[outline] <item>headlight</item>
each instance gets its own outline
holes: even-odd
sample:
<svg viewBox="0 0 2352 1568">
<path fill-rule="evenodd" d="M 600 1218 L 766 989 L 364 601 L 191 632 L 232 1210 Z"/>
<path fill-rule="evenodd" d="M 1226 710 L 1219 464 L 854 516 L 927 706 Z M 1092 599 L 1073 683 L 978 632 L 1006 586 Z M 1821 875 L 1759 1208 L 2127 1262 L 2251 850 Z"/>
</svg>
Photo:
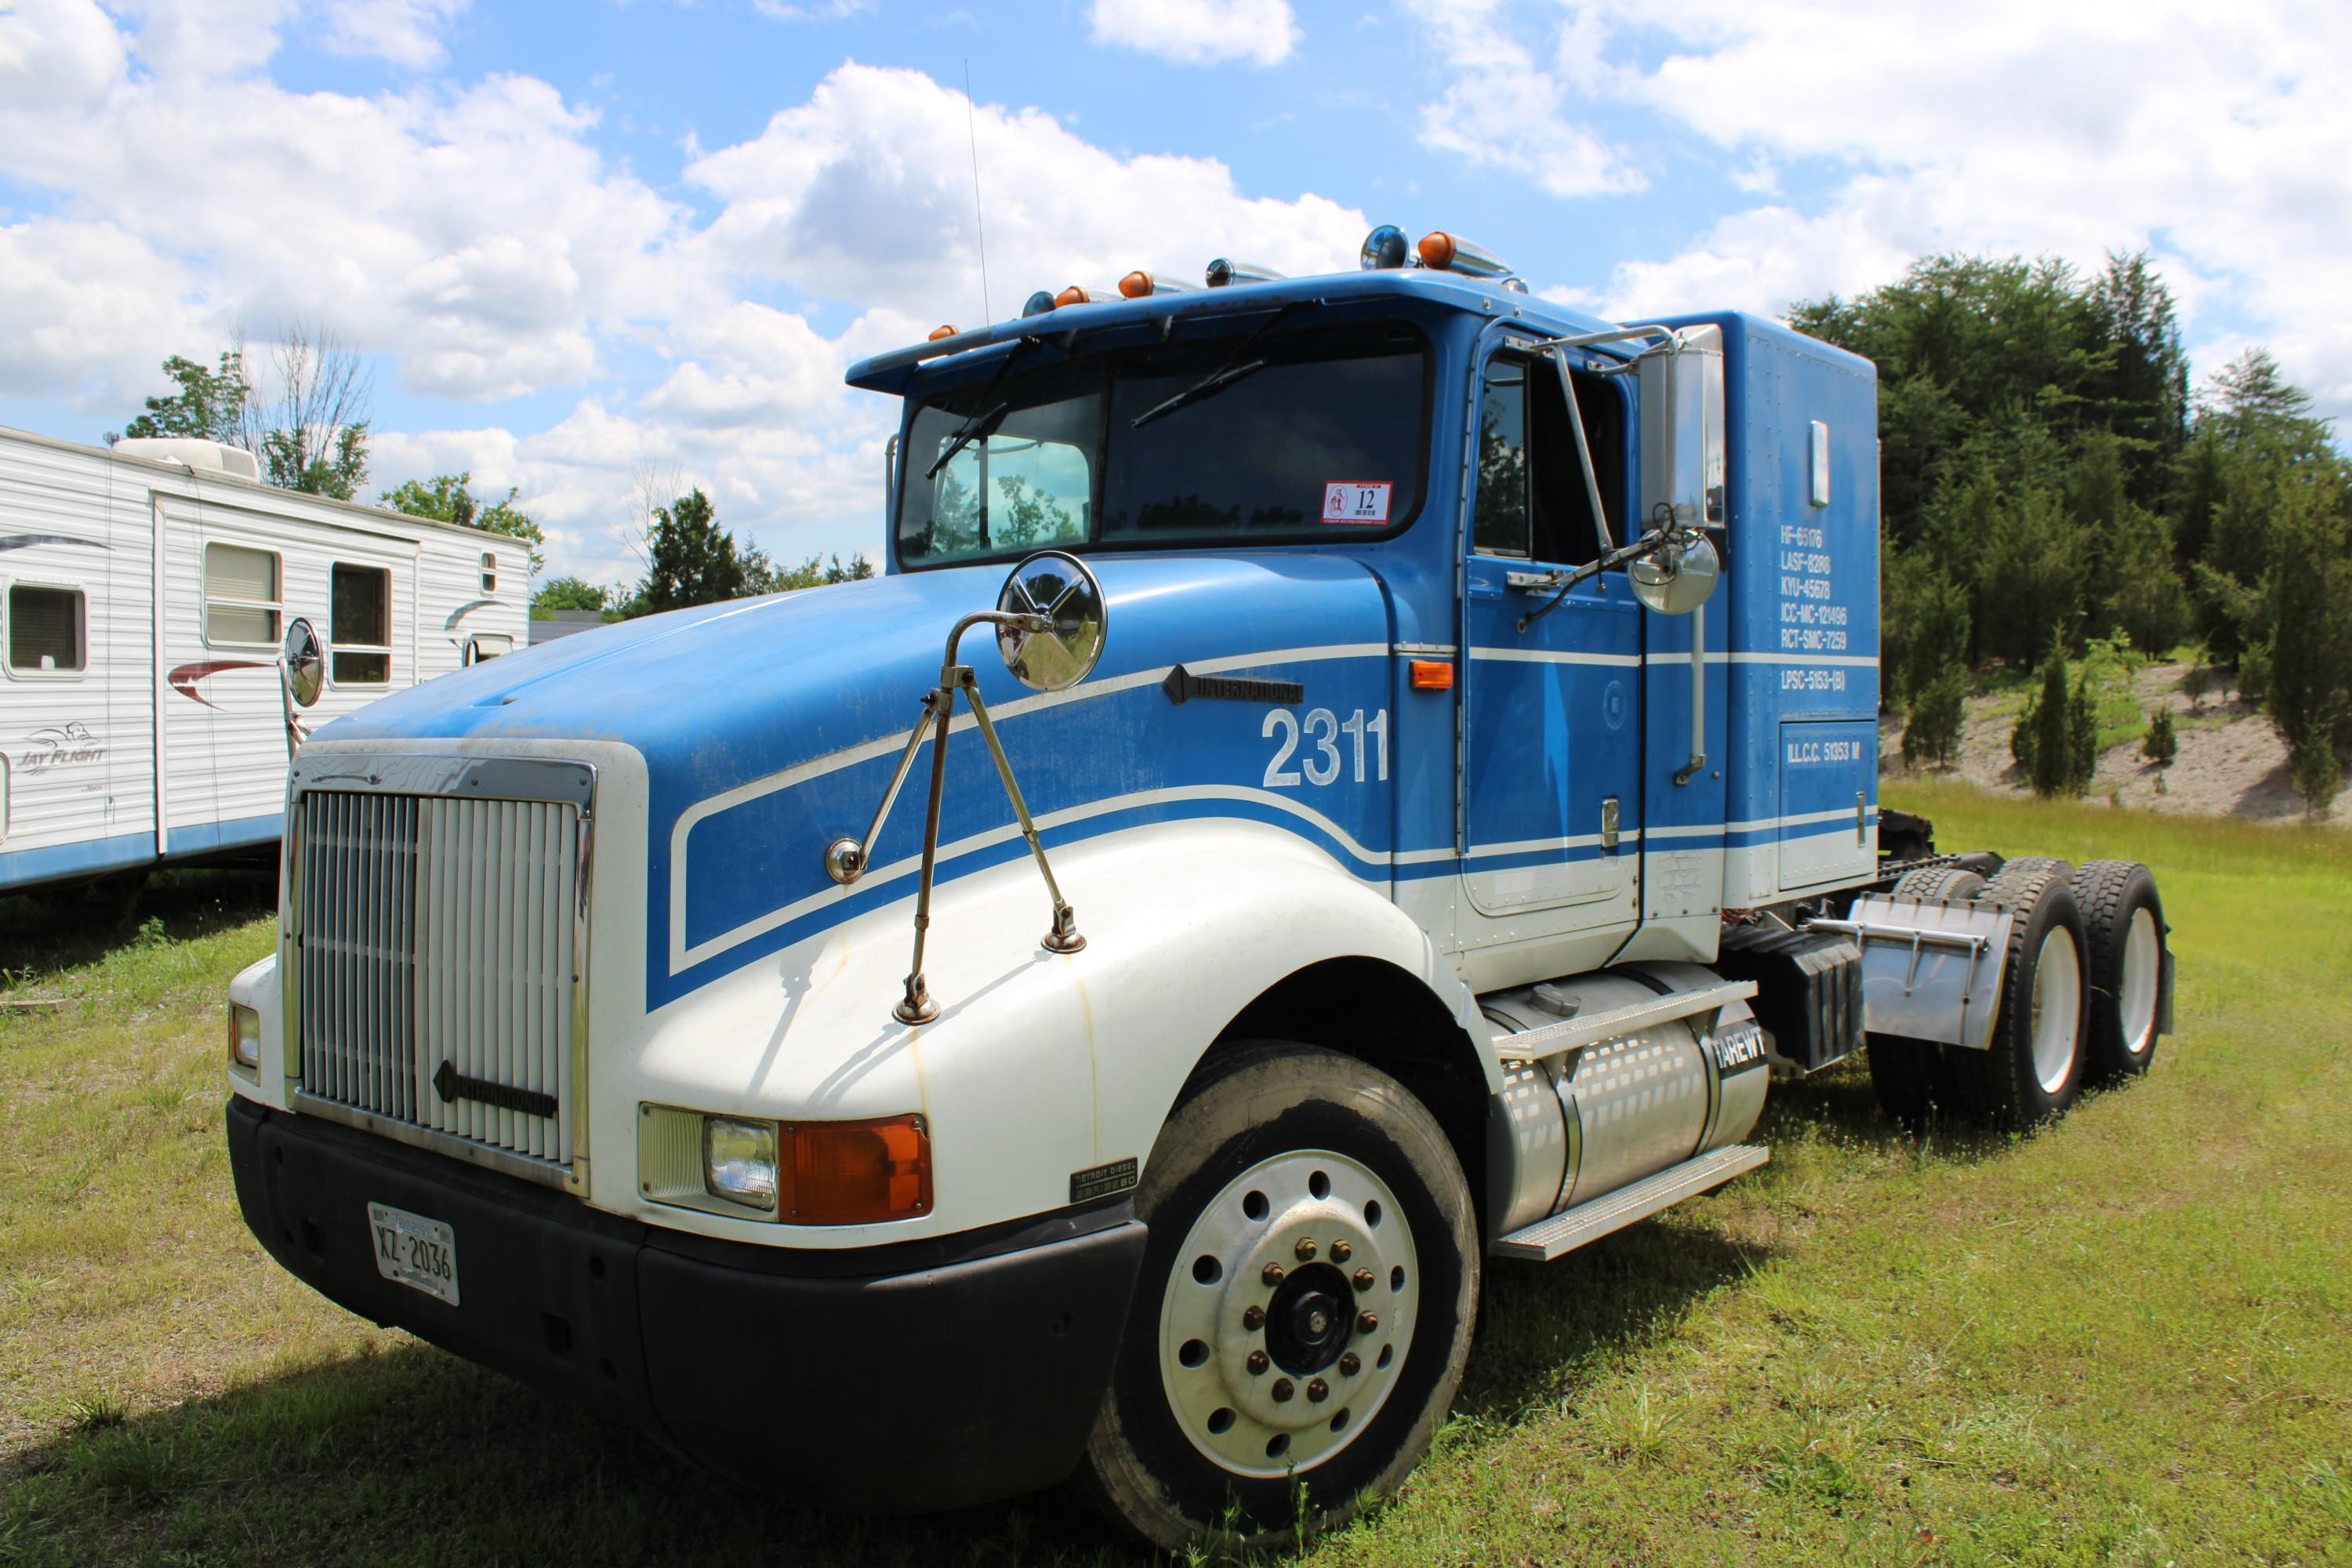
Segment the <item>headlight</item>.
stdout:
<svg viewBox="0 0 2352 1568">
<path fill-rule="evenodd" d="M 711 1194 L 768 1214 L 775 1211 L 777 1192 L 777 1131 L 775 1123 L 713 1116 L 705 1119 L 703 1144 L 705 1186 Z"/>
<path fill-rule="evenodd" d="M 260 1016 L 256 1009 L 232 1003 L 228 1010 L 228 1053 L 231 1067 L 249 1074 L 257 1074 L 260 1058 Z"/>
<path fill-rule="evenodd" d="M 919 1218 L 931 1212 L 934 1201 L 929 1123 L 919 1113 L 859 1121 L 776 1121 L 646 1103 L 639 1105 L 638 1183 L 639 1194 L 652 1202 L 706 1212 L 803 1226 L 858 1225 Z"/>
</svg>

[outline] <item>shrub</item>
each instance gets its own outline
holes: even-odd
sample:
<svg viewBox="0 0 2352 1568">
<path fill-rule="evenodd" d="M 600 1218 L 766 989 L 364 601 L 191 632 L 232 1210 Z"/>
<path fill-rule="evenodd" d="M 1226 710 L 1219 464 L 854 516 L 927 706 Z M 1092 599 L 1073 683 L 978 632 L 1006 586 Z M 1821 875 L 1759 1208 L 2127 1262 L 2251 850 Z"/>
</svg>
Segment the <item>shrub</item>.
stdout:
<svg viewBox="0 0 2352 1568">
<path fill-rule="evenodd" d="M 1904 759 L 1907 767 L 1924 764 L 1941 768 L 1950 766 L 1958 750 L 1964 726 L 1968 676 L 1964 666 L 1953 662 L 1916 694 L 1912 702 L 1903 742 Z"/>
<path fill-rule="evenodd" d="M 2141 749 L 2141 756 L 2161 768 L 2170 765 L 2177 758 L 2179 747 L 2178 735 L 2168 708 L 2159 707 L 2150 715 L 2147 731 Z"/>
</svg>

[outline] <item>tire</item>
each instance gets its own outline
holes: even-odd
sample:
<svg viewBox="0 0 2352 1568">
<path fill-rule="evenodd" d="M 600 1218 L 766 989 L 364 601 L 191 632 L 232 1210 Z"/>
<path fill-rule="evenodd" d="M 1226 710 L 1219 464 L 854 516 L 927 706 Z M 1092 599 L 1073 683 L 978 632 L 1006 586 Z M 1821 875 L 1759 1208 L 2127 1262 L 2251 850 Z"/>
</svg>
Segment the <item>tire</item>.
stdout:
<svg viewBox="0 0 2352 1568">
<path fill-rule="evenodd" d="M 1189 1088 L 1155 1143 L 1135 1204 L 1150 1234 L 1112 1380 L 1073 1486 L 1092 1504 L 1150 1545 L 1171 1552 L 1206 1538 L 1254 1552 L 1288 1542 L 1304 1514 L 1335 1521 L 1399 1486 L 1425 1452 L 1459 1385 L 1475 1322 L 1481 1253 L 1471 1195 L 1452 1147 L 1433 1115 L 1395 1079 L 1359 1060 L 1294 1043 L 1245 1046 L 1214 1063 Z"/>
<path fill-rule="evenodd" d="M 1957 1098 L 1969 1113 L 1987 1122 L 2022 1129 L 2039 1125 L 2070 1107 L 2088 1076 L 2088 993 L 2084 968 L 2084 927 L 2065 862 L 2037 859 L 2012 879 L 2013 861 L 1988 884 L 1978 902 L 2000 904 L 2014 913 L 1989 1051 L 1954 1049 L 1946 1058 Z"/>
<path fill-rule="evenodd" d="M 2153 874 L 2142 863 L 2116 860 L 2088 862 L 2074 873 L 2071 886 L 2083 914 L 2085 935 L 2085 973 L 2090 998 L 2087 1038 L 2094 1082 L 2111 1083 L 2146 1073 L 2157 1051 L 2167 931 Z"/>
<path fill-rule="evenodd" d="M 1986 882 L 1979 898 L 1997 898 L 2011 896 L 2011 890 L 2038 879 L 2045 872 L 2053 870 L 2063 879 L 2071 878 L 2074 868 L 2068 862 L 2053 857 L 2028 856 L 2007 860 Z"/>
<path fill-rule="evenodd" d="M 1951 1097 L 1942 1047 L 1936 1043 L 1892 1035 L 1874 1035 L 1867 1039 L 1866 1060 L 1877 1100 L 1886 1113 L 1915 1135 L 1923 1131 L 1937 1100 Z M 1976 872 L 1957 865 L 1917 868 L 1899 878 L 1891 890 L 1894 896 L 1925 901 L 1972 900 L 1983 888 L 1986 880 Z"/>
<path fill-rule="evenodd" d="M 1922 900 L 1965 900 L 1974 899 L 1986 884 L 1986 879 L 1972 870 L 1955 865 L 1916 869 L 1901 877 L 1891 890 L 1894 896 Z"/>
</svg>

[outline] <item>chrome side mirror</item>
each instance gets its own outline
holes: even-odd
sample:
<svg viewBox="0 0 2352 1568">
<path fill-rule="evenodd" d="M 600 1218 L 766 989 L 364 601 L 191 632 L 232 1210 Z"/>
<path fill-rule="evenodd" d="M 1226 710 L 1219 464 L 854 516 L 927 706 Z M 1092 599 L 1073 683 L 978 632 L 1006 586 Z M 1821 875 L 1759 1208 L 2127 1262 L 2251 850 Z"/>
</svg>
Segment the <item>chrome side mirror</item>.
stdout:
<svg viewBox="0 0 2352 1568">
<path fill-rule="evenodd" d="M 998 611 L 1017 620 L 998 620 L 996 630 L 999 650 L 1010 673 L 1034 691 L 1057 691 L 1076 684 L 1092 672 L 1102 652 L 1106 636 L 1106 601 L 1098 581 L 1083 561 L 1061 552 L 1048 551 L 1028 556 L 1013 569 L 999 595 Z M 1040 630 L 1038 617 L 1050 624 Z"/>
<path fill-rule="evenodd" d="M 1681 616 L 1697 611 L 1711 597 L 1720 580 L 1720 558 L 1713 543 L 1705 535 L 1686 534 L 1673 537 L 1652 552 L 1631 562 L 1627 570 L 1634 595 L 1650 609 L 1662 615 Z"/>
<path fill-rule="evenodd" d="M 282 653 L 282 667 L 289 698 L 294 706 L 308 709 L 317 702 L 324 686 L 327 647 L 307 617 L 296 617 L 288 628 Z"/>
<path fill-rule="evenodd" d="M 1724 352 L 1720 329 L 1713 326 L 1681 328 L 1670 344 L 1639 358 L 1643 501 L 1642 527 L 1720 528 L 1727 523 Z"/>
</svg>

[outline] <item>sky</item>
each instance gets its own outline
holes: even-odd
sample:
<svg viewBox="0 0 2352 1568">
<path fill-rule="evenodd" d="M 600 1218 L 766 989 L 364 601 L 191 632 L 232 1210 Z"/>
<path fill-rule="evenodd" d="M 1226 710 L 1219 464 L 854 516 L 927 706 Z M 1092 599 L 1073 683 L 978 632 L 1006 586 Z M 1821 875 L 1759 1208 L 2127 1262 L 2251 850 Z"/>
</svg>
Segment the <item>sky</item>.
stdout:
<svg viewBox="0 0 2352 1568">
<path fill-rule="evenodd" d="M 633 581 L 644 488 L 707 488 L 724 523 L 788 564 L 812 554 L 881 553 L 883 458 L 896 402 L 841 384 L 851 361 L 951 325 L 1012 317 L 1033 289 L 1107 285 L 1139 266 L 1190 279 L 1219 255 L 1300 273 L 1347 268 L 1370 225 L 1454 230 L 1505 256 L 1539 292 L 1612 319 L 1727 307 L 1779 314 L 1794 301 L 1880 286 L 1935 250 L 2053 257 L 2095 270 L 2109 251 L 2149 250 L 2176 297 L 2198 376 L 2262 342 L 2332 417 L 2352 417 L 2352 10 L 2343 0 L 1908 3 L 1905 0 L 0 0 L 0 425 L 94 443 L 167 387 L 160 362 L 322 327 L 365 356 L 374 390 L 369 497 L 406 479 L 464 470 L 547 529 L 549 573 Z"/>
</svg>

